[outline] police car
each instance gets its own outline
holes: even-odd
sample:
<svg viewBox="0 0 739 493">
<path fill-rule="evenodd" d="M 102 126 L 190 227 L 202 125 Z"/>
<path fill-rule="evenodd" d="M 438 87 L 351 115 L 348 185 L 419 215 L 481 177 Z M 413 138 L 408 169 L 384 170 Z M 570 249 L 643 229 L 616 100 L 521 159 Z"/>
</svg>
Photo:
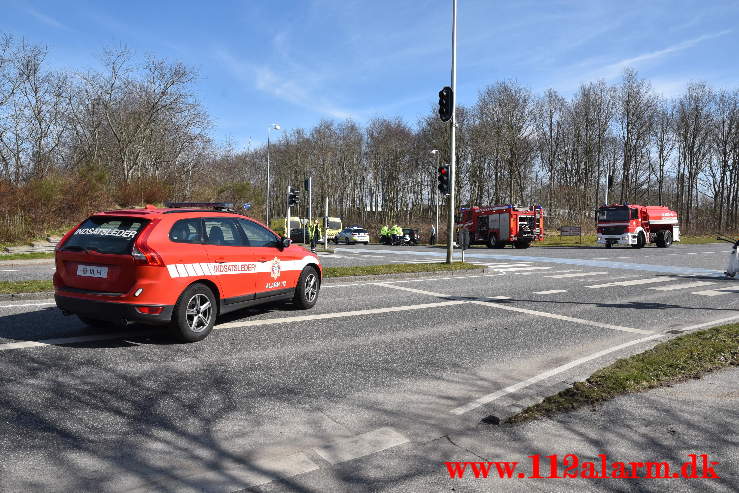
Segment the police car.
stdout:
<svg viewBox="0 0 739 493">
<path fill-rule="evenodd" d="M 321 282 L 322 268 L 317 256 L 283 238 L 256 221 L 232 211 L 230 203 L 178 203 L 159 208 L 150 205 L 143 209 L 116 210 L 96 213 L 67 233 L 57 245 L 55 253 L 56 271 L 53 278 L 56 304 L 66 314 L 75 314 L 86 324 L 96 327 L 112 323 L 141 322 L 151 324 L 170 325 L 178 338 L 186 342 L 200 341 L 212 331 L 217 316 L 249 306 L 282 300 L 291 301 L 301 309 L 310 309 L 316 304 Z"/>
</svg>

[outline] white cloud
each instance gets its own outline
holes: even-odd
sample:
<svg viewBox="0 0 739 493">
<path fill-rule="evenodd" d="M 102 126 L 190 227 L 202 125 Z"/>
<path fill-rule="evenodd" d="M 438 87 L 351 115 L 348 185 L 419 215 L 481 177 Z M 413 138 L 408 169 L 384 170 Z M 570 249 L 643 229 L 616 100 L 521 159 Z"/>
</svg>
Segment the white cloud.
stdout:
<svg viewBox="0 0 739 493">
<path fill-rule="evenodd" d="M 31 8 L 26 8 L 25 11 L 30 15 L 35 18 L 40 22 L 55 28 L 60 29 L 67 31 L 73 31 L 69 27 L 63 24 L 54 18 Z"/>
<path fill-rule="evenodd" d="M 240 60 L 225 50 L 218 50 L 216 54 L 219 60 L 226 65 L 231 72 L 242 80 L 253 83 L 256 89 L 271 95 L 277 99 L 339 119 L 352 118 L 353 112 L 339 107 L 326 98 L 317 94 L 319 86 L 318 82 L 323 77 L 298 73 L 296 77 L 285 76 L 264 65 L 257 65 Z M 297 71 L 293 68 L 293 72 Z"/>
</svg>

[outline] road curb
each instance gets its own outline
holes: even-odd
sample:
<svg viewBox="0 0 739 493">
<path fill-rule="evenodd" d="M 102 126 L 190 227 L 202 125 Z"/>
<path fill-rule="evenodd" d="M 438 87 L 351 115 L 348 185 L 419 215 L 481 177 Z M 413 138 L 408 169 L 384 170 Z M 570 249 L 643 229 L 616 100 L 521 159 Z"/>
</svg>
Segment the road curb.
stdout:
<svg viewBox="0 0 739 493">
<path fill-rule="evenodd" d="M 43 264 L 48 264 L 53 265 L 56 259 L 52 258 L 41 258 L 39 259 L 26 259 L 4 260 L 0 260 L 0 266 L 24 265 Z"/>
<path fill-rule="evenodd" d="M 50 299 L 54 297 L 54 291 L 44 291 L 42 292 L 21 293 L 7 294 L 0 294 L 0 301 L 25 300 Z"/>
<path fill-rule="evenodd" d="M 335 282 L 360 281 L 379 281 L 387 279 L 397 279 L 446 277 L 466 277 L 467 275 L 474 274 L 478 275 L 486 272 L 487 268 L 481 267 L 478 269 L 471 269 L 456 271 L 423 272 L 407 273 L 396 273 L 376 275 L 354 276 L 331 277 L 323 279 L 323 284 L 331 284 Z"/>
</svg>

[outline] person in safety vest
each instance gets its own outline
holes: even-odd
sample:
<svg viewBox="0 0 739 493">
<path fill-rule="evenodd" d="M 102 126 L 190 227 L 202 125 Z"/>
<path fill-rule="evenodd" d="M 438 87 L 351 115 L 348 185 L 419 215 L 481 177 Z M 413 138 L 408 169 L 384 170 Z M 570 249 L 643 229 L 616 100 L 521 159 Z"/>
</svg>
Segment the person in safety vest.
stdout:
<svg viewBox="0 0 739 493">
<path fill-rule="evenodd" d="M 312 253 L 316 251 L 316 245 L 318 241 L 321 236 L 321 232 L 320 223 L 318 219 L 314 219 L 314 220 L 308 227 L 308 232 L 310 239 L 311 249 Z"/>
<path fill-rule="evenodd" d="M 401 227 L 396 224 L 392 226 L 391 231 L 390 230 L 392 240 L 392 244 L 395 244 L 399 243 L 400 237 L 401 239 L 403 235 L 403 231 Z"/>
<path fill-rule="evenodd" d="M 380 230 L 380 243 L 386 244 L 387 243 L 390 235 L 388 226 L 387 225 L 383 225 Z"/>
</svg>

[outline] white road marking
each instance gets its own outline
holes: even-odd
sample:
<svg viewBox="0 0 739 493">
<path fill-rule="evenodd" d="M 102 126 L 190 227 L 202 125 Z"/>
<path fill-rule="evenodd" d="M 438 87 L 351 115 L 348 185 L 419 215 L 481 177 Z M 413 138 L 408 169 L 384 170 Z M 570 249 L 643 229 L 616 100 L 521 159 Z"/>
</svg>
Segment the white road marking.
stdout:
<svg viewBox="0 0 739 493">
<path fill-rule="evenodd" d="M 464 300 L 450 300 L 431 303 L 378 308 L 352 311 L 326 313 L 291 317 L 272 318 L 255 320 L 237 321 L 216 325 L 214 329 L 244 328 L 248 327 L 270 325 L 316 320 L 322 320 L 338 318 L 387 313 L 441 307 L 462 304 L 468 302 Z M 418 291 L 414 289 L 397 286 L 391 286 L 400 289 L 412 291 Z M 438 296 L 434 292 L 433 296 Z"/>
<path fill-rule="evenodd" d="M 511 297 L 507 296 L 491 296 L 493 297 L 489 297 L 489 299 L 506 300 L 511 299 Z"/>
<path fill-rule="evenodd" d="M 694 252 L 691 252 L 687 253 L 687 255 L 696 255 L 699 253 Z"/>
<path fill-rule="evenodd" d="M 597 289 L 601 288 L 619 286 L 628 286 L 648 284 L 664 282 L 672 281 L 676 279 L 672 277 L 666 276 L 654 277 L 656 278 L 639 279 L 624 281 L 613 282 L 601 284 L 585 286 L 585 287 L 593 289 Z"/>
<path fill-rule="evenodd" d="M 27 341 L 12 343 L 0 344 L 0 351 L 9 350 L 53 346 L 58 345 L 79 343 L 92 342 L 136 336 L 140 336 L 145 335 L 140 332 L 136 333 L 132 332 L 127 332 L 123 333 L 117 333 L 101 334 L 48 339 L 36 341 Z"/>
<path fill-rule="evenodd" d="M 666 286 L 654 287 L 648 288 L 652 290 L 663 291 L 670 291 L 674 290 L 691 288 L 696 287 L 709 285 L 716 284 L 713 282 L 697 281 L 695 282 L 691 282 L 675 284 Z"/>
<path fill-rule="evenodd" d="M 640 334 L 651 334 L 655 332 L 653 331 L 633 328 L 609 324 L 552 313 L 527 309 L 506 304 L 491 302 L 471 300 L 468 302 L 482 305 L 510 311 L 517 312 L 540 317 L 549 318 L 570 322 L 583 325 Z"/>
<path fill-rule="evenodd" d="M 721 319 L 715 320 L 694 325 L 685 327 L 679 328 L 679 330 L 684 331 L 692 331 L 704 328 L 709 327 L 720 325 L 739 319 L 739 314 Z"/>
<path fill-rule="evenodd" d="M 607 272 L 580 272 L 578 273 L 555 275 L 544 276 L 544 277 L 557 279 L 570 278 L 582 277 L 607 274 Z"/>
<path fill-rule="evenodd" d="M 312 449 L 317 454 L 332 465 L 362 457 L 409 442 L 408 438 L 389 427 L 385 427 L 359 435 L 339 440 L 329 444 Z"/>
<path fill-rule="evenodd" d="M 710 297 L 723 295 L 728 294 L 732 292 L 739 292 L 739 286 L 734 287 L 718 288 L 719 289 L 700 291 L 691 293 L 691 294 L 703 296 L 708 296 Z"/>
<path fill-rule="evenodd" d="M 567 290 L 549 290 L 547 291 L 543 291 L 533 292 L 533 294 L 547 295 L 548 294 L 554 294 L 567 292 Z"/>
<path fill-rule="evenodd" d="M 655 334 L 650 336 L 635 340 L 600 351 L 546 371 L 522 381 L 481 397 L 467 404 L 455 408 L 450 411 L 451 414 L 460 415 L 480 407 L 508 394 L 515 392 L 570 369 L 576 367 L 605 355 L 638 344 L 666 336 L 662 334 Z"/>
<path fill-rule="evenodd" d="M 18 304 L 4 305 L 0 305 L 0 309 L 6 308 L 17 307 L 38 306 L 44 306 L 55 305 L 56 303 L 52 301 L 50 302 L 32 303 Z"/>
<path fill-rule="evenodd" d="M 7 269 L 4 269 L 0 270 L 0 272 L 18 272 L 18 270 Z"/>
<path fill-rule="evenodd" d="M 503 268 L 499 268 L 489 267 L 495 270 L 501 272 L 514 272 L 523 271 L 544 270 L 548 270 L 553 267 L 542 267 L 528 266 L 526 267 L 519 267 Z"/>
<path fill-rule="evenodd" d="M 618 256 L 620 257 L 616 257 L 614 258 L 621 259 L 629 259 L 632 257 L 626 256 Z"/>
<path fill-rule="evenodd" d="M 612 258 L 610 257 L 594 257 L 591 259 L 596 260 L 609 260 Z"/>
<path fill-rule="evenodd" d="M 531 266 L 531 262 L 527 262 L 523 263 L 481 263 L 481 265 L 485 265 L 492 268 L 501 268 L 522 267 L 526 267 Z"/>
</svg>

